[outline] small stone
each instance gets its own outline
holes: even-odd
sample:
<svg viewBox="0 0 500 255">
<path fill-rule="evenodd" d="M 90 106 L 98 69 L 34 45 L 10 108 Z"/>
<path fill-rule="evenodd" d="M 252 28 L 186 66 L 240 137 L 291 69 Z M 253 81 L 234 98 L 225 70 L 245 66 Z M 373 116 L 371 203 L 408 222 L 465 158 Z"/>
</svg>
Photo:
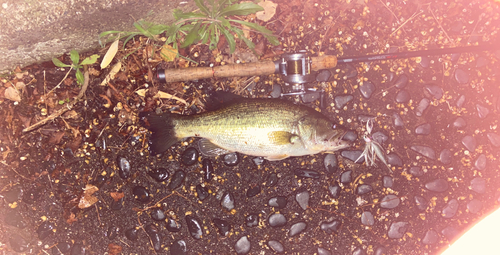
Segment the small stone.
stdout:
<svg viewBox="0 0 500 255">
<path fill-rule="evenodd" d="M 399 89 L 405 88 L 408 83 L 408 79 L 409 80 L 407 76 L 408 75 L 403 74 L 399 76 L 394 83 L 394 86 Z"/>
<path fill-rule="evenodd" d="M 401 158 L 396 154 L 395 153 L 391 153 L 386 156 L 387 158 L 387 163 L 388 163 L 393 166 L 403 166 L 403 162 Z"/>
<path fill-rule="evenodd" d="M 409 168 L 409 173 L 417 177 L 423 176 L 424 172 L 422 169 L 422 167 L 414 166 Z"/>
<path fill-rule="evenodd" d="M 440 100 L 442 98 L 444 93 L 442 88 L 436 85 L 427 85 L 424 87 L 427 92 L 435 98 L 433 99 Z"/>
<path fill-rule="evenodd" d="M 127 179 L 130 177 L 131 173 L 131 167 L 129 162 L 126 158 L 120 157 L 118 159 L 119 172 L 119 176 L 123 179 Z"/>
<path fill-rule="evenodd" d="M 182 184 L 184 180 L 185 176 L 185 172 L 181 170 L 177 170 L 173 175 L 170 182 L 167 186 L 168 189 L 173 190 L 174 190 L 180 187 Z"/>
<path fill-rule="evenodd" d="M 480 177 L 475 177 L 471 182 L 471 189 L 476 192 L 480 194 L 484 194 L 486 191 L 486 181 L 484 178 Z"/>
<path fill-rule="evenodd" d="M 455 215 L 458 210 L 458 206 L 459 206 L 458 202 L 456 199 L 452 199 L 448 201 L 447 205 L 443 208 L 442 213 L 442 217 L 447 218 L 451 218 Z"/>
<path fill-rule="evenodd" d="M 182 153 L 180 158 L 182 163 L 187 166 L 190 166 L 196 163 L 199 155 L 198 151 L 193 147 L 189 147 Z"/>
<path fill-rule="evenodd" d="M 4 199 L 7 203 L 13 203 L 19 201 L 23 196 L 23 189 L 18 185 L 12 187 L 11 188 L 2 194 Z"/>
<path fill-rule="evenodd" d="M 400 90 L 396 95 L 395 100 L 398 103 L 404 103 L 408 102 L 411 98 L 411 97 L 408 91 L 404 90 Z"/>
<path fill-rule="evenodd" d="M 453 155 L 449 149 L 443 149 L 440 154 L 439 159 L 444 165 L 447 165 L 451 163 Z"/>
<path fill-rule="evenodd" d="M 366 81 L 361 84 L 360 83 L 359 89 L 364 98 L 369 99 L 375 90 L 375 85 L 370 81 Z"/>
<path fill-rule="evenodd" d="M 321 174 L 317 172 L 312 170 L 300 169 L 294 169 L 294 173 L 297 177 L 302 178 L 309 178 L 318 179 L 321 175 Z"/>
<path fill-rule="evenodd" d="M 453 241 L 460 233 L 460 231 L 456 229 L 456 228 L 452 226 L 449 226 L 445 228 L 441 231 L 441 234 L 445 236 L 449 241 Z"/>
<path fill-rule="evenodd" d="M 20 235 L 19 235 L 16 233 L 12 233 L 10 234 L 9 235 L 9 240 L 11 248 L 16 252 L 27 252 L 29 248 L 29 242 Z"/>
<path fill-rule="evenodd" d="M 77 243 L 72 246 L 70 254 L 73 255 L 85 255 L 86 251 L 86 247 L 83 244 Z"/>
<path fill-rule="evenodd" d="M 398 128 L 404 127 L 404 122 L 400 115 L 398 114 L 400 113 L 394 113 L 392 116 L 394 120 L 394 126 Z"/>
<path fill-rule="evenodd" d="M 193 216 L 191 215 L 187 215 L 185 218 L 187 225 L 189 231 L 192 237 L 197 240 L 201 239 L 203 235 L 202 227 L 199 220 Z"/>
<path fill-rule="evenodd" d="M 54 224 L 47 221 L 45 221 L 38 227 L 36 231 L 40 240 L 42 240 L 49 236 L 49 235 L 53 233 L 54 225 Z"/>
<path fill-rule="evenodd" d="M 421 59 L 420 63 L 419 63 L 422 68 L 428 68 L 430 66 L 431 62 L 431 61 L 430 57 L 426 56 L 422 56 L 424 57 L 421 57 Z"/>
<path fill-rule="evenodd" d="M 342 139 L 343 140 L 344 140 L 348 141 L 353 142 L 357 139 L 357 135 L 354 131 L 348 130 L 344 135 Z"/>
<path fill-rule="evenodd" d="M 479 118 L 483 119 L 486 118 L 489 113 L 489 109 L 479 104 L 476 104 L 476 107 Z"/>
<path fill-rule="evenodd" d="M 496 147 L 500 147 L 500 135 L 493 133 L 488 133 L 487 136 L 491 144 Z"/>
<path fill-rule="evenodd" d="M 22 229 L 26 227 L 28 223 L 24 220 L 22 216 L 19 212 L 19 210 L 9 210 L 5 215 L 4 222 L 8 225 L 13 226 L 17 228 Z"/>
<path fill-rule="evenodd" d="M 353 65 L 349 63 L 350 64 L 345 65 L 345 70 L 343 70 L 344 75 L 345 74 L 342 78 L 345 79 L 350 79 L 355 78 L 358 74 L 357 70 Z"/>
<path fill-rule="evenodd" d="M 423 239 L 422 238 L 422 243 L 427 245 L 434 244 L 437 242 L 438 242 L 439 238 L 438 233 L 434 230 L 428 230 L 425 235 Z"/>
<path fill-rule="evenodd" d="M 457 82 L 461 84 L 464 84 L 468 83 L 469 79 L 469 74 L 463 70 L 461 69 L 456 69 L 454 76 Z"/>
<path fill-rule="evenodd" d="M 428 203 L 424 197 L 419 196 L 415 196 L 414 199 L 418 209 L 421 211 L 423 211 L 427 209 Z"/>
<path fill-rule="evenodd" d="M 338 163 L 337 158 L 335 154 L 326 154 L 325 158 L 324 159 L 324 164 L 325 168 L 328 173 L 334 173 L 338 168 Z"/>
<path fill-rule="evenodd" d="M 393 222 L 390 226 L 388 233 L 388 237 L 392 239 L 399 239 L 403 237 L 407 231 L 409 223 L 407 222 Z"/>
<path fill-rule="evenodd" d="M 259 223 L 259 218 L 258 214 L 253 213 L 248 215 L 245 218 L 246 225 L 249 227 L 257 226 Z"/>
<path fill-rule="evenodd" d="M 170 254 L 173 255 L 183 255 L 187 254 L 187 246 L 185 241 L 183 240 L 177 240 L 171 245 L 170 250 Z"/>
<path fill-rule="evenodd" d="M 337 233 L 341 226 L 341 221 L 337 220 L 333 220 L 325 222 L 324 222 L 320 224 L 320 229 L 324 231 L 328 234 Z"/>
<path fill-rule="evenodd" d="M 334 100 L 335 100 L 335 105 L 337 109 L 341 109 L 345 106 L 348 105 L 346 104 L 355 98 L 351 95 L 339 95 L 341 96 L 336 96 Z"/>
<path fill-rule="evenodd" d="M 430 159 L 434 159 L 436 158 L 435 151 L 431 148 L 427 146 L 413 145 L 410 148 L 414 151 Z"/>
<path fill-rule="evenodd" d="M 214 217 L 213 222 L 219 233 L 219 234 L 223 236 L 227 236 L 228 235 L 231 228 L 231 226 L 228 221 L 216 218 L 215 219 Z"/>
<path fill-rule="evenodd" d="M 465 128 L 467 124 L 465 120 L 461 117 L 457 117 L 453 122 L 452 124 L 454 128 L 461 129 Z"/>
<path fill-rule="evenodd" d="M 182 228 L 182 224 L 179 222 L 171 218 L 168 218 L 166 221 L 166 229 L 171 232 L 179 232 Z"/>
<path fill-rule="evenodd" d="M 278 253 L 282 253 L 284 252 L 284 248 L 282 244 L 279 241 L 271 240 L 269 242 L 268 240 L 268 245 L 274 252 Z"/>
<path fill-rule="evenodd" d="M 277 174 L 273 173 L 271 173 L 267 178 L 266 183 L 268 187 L 271 187 L 276 185 L 278 181 L 278 177 Z"/>
<path fill-rule="evenodd" d="M 477 199 L 472 199 L 467 205 L 467 209 L 468 209 L 470 213 L 472 213 L 476 214 L 480 212 L 483 207 L 483 202 Z"/>
<path fill-rule="evenodd" d="M 206 198 L 207 198 L 209 194 L 208 189 L 207 187 L 202 186 L 202 184 L 198 184 L 196 187 L 196 190 L 198 198 L 202 201 Z"/>
<path fill-rule="evenodd" d="M 346 171 L 341 174 L 340 178 L 340 182 L 344 184 L 350 183 L 352 180 L 352 171 L 350 170 L 348 171 Z"/>
<path fill-rule="evenodd" d="M 462 143 L 466 148 L 468 150 L 471 152 L 474 152 L 477 146 L 477 144 L 476 139 L 472 136 L 468 135 L 464 137 L 463 136 Z"/>
<path fill-rule="evenodd" d="M 380 207 L 388 209 L 392 209 L 398 206 L 400 202 L 400 199 L 396 195 L 390 194 L 383 197 L 380 204 Z"/>
<path fill-rule="evenodd" d="M 361 223 L 365 225 L 370 226 L 374 225 L 375 221 L 373 214 L 370 212 L 366 211 L 362 213 L 361 218 Z"/>
<path fill-rule="evenodd" d="M 380 246 L 376 248 L 373 254 L 374 255 L 384 255 L 388 254 L 386 249 L 387 248 L 383 247 Z"/>
<path fill-rule="evenodd" d="M 336 183 L 333 185 L 329 186 L 329 192 L 333 199 L 334 198 L 338 198 L 340 195 L 341 187 Z"/>
<path fill-rule="evenodd" d="M 271 93 L 270 94 L 271 97 L 274 98 L 280 98 L 282 93 L 282 87 L 279 85 L 273 84 Z"/>
<path fill-rule="evenodd" d="M 167 169 L 165 168 L 158 168 L 148 172 L 148 176 L 149 175 L 157 182 L 162 182 L 167 180 L 169 176 L 169 173 Z"/>
<path fill-rule="evenodd" d="M 148 190 L 144 187 L 140 186 L 137 186 L 133 188 L 133 194 L 136 200 L 143 203 L 148 203 L 150 200 L 150 198 Z"/>
<path fill-rule="evenodd" d="M 233 196 L 232 193 L 228 192 L 226 192 L 222 198 L 221 201 L 221 206 L 228 211 L 231 211 L 235 206 L 235 201 Z"/>
<path fill-rule="evenodd" d="M 236 243 L 234 247 L 235 250 L 237 254 L 246 254 L 250 251 L 251 247 L 251 244 L 247 237 L 248 236 L 242 236 Z"/>
<path fill-rule="evenodd" d="M 154 208 L 153 210 L 152 208 L 150 215 L 153 220 L 158 221 L 162 221 L 166 219 L 166 216 L 164 212 L 159 208 Z"/>
<path fill-rule="evenodd" d="M 421 117 L 426 109 L 427 109 L 430 104 L 430 100 L 426 98 L 423 98 L 419 103 L 416 108 L 416 113 L 415 111 L 416 116 Z"/>
<path fill-rule="evenodd" d="M 225 165 L 230 166 L 235 166 L 239 163 L 240 159 L 240 157 L 238 153 L 234 152 L 233 153 L 229 153 L 224 155 L 223 157 L 223 161 Z"/>
<path fill-rule="evenodd" d="M 353 251 L 352 255 L 365 255 L 367 254 L 363 249 L 358 247 L 359 248 L 357 248 Z"/>
<path fill-rule="evenodd" d="M 274 213 L 269 217 L 268 222 L 271 227 L 281 227 L 285 225 L 286 225 L 287 221 L 284 215 L 279 213 Z"/>
<path fill-rule="evenodd" d="M 309 192 L 307 191 L 303 191 L 296 194 L 295 198 L 300 207 L 304 210 L 305 210 L 308 208 L 309 202 Z"/>
<path fill-rule="evenodd" d="M 160 236 L 158 228 L 154 225 L 152 224 L 150 224 L 145 227 L 145 231 L 148 235 L 151 242 L 155 251 L 159 251 L 161 248 L 161 236 Z"/>
<path fill-rule="evenodd" d="M 110 225 L 105 234 L 110 240 L 112 240 L 116 238 L 119 234 L 121 230 L 120 227 L 114 226 L 116 225 Z"/>
<path fill-rule="evenodd" d="M 372 186 L 371 186 L 367 184 L 362 184 L 357 187 L 356 192 L 359 196 L 360 195 L 366 194 L 372 191 L 373 191 L 373 190 Z"/>
<path fill-rule="evenodd" d="M 443 192 L 447 190 L 449 185 L 447 181 L 443 179 L 435 179 L 425 184 L 425 188 L 431 191 L 438 192 Z"/>
<path fill-rule="evenodd" d="M 299 234 L 306 229 L 307 225 L 305 222 L 300 222 L 293 224 L 290 228 L 289 232 L 289 236 L 292 237 Z"/>
<path fill-rule="evenodd" d="M 420 125 L 415 128 L 415 134 L 420 135 L 429 135 L 431 131 L 431 125 L 429 123 L 425 123 Z"/>
<path fill-rule="evenodd" d="M 476 160 L 474 164 L 475 168 L 481 171 L 485 169 L 486 169 L 487 162 L 487 158 L 485 154 L 480 154 Z"/>
<path fill-rule="evenodd" d="M 260 185 L 257 185 L 248 189 L 246 194 L 248 198 L 253 197 L 261 193 L 261 190 Z"/>
<path fill-rule="evenodd" d="M 389 138 L 388 136 L 383 133 L 379 131 L 376 132 L 372 134 L 372 139 L 381 144 L 385 143 Z"/>
<path fill-rule="evenodd" d="M 341 156 L 342 156 L 354 162 L 355 163 L 363 163 L 364 161 L 364 157 L 360 157 L 363 151 L 359 150 L 348 151 L 345 150 L 341 152 Z M 358 159 L 359 157 L 359 161 Z"/>
<path fill-rule="evenodd" d="M 60 255 L 68 253 L 71 249 L 71 247 L 70 243 L 66 242 L 60 242 L 55 246 L 53 246 L 53 248 L 51 250 L 52 255 Z"/>
<path fill-rule="evenodd" d="M 128 240 L 132 241 L 136 241 L 138 237 L 138 230 L 135 228 L 130 228 L 125 231 L 125 235 Z"/>
<path fill-rule="evenodd" d="M 457 109 L 458 108 L 462 108 L 464 104 L 466 99 L 465 95 L 460 95 L 456 102 Z"/>
<path fill-rule="evenodd" d="M 393 178 L 390 176 L 383 176 L 382 183 L 383 181 L 383 187 L 388 188 L 392 188 L 393 184 Z"/>
<path fill-rule="evenodd" d="M 252 159 L 252 160 L 256 166 L 261 166 L 265 161 L 263 157 L 256 157 Z"/>
<path fill-rule="evenodd" d="M 318 255 L 332 255 L 332 253 L 328 250 L 324 248 L 318 247 Z"/>
<path fill-rule="evenodd" d="M 274 197 L 270 199 L 269 198 L 268 204 L 269 206 L 276 207 L 280 209 L 282 209 L 286 207 L 287 203 L 287 198 L 284 196 L 276 196 L 278 197 Z"/>
</svg>

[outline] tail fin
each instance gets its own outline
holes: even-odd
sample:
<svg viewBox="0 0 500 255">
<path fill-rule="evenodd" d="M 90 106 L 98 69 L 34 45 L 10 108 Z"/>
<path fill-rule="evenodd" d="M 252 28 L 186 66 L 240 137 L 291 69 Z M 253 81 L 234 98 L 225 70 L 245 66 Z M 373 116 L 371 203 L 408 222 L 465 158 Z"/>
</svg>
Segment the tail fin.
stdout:
<svg viewBox="0 0 500 255">
<path fill-rule="evenodd" d="M 148 129 L 153 133 L 150 139 L 150 144 L 152 149 L 154 153 L 159 154 L 164 152 L 179 140 L 176 136 L 175 131 L 175 126 L 173 122 L 174 115 L 170 113 L 165 113 L 161 115 L 157 115 L 151 112 L 145 115 L 146 120 L 149 125 Z"/>
</svg>

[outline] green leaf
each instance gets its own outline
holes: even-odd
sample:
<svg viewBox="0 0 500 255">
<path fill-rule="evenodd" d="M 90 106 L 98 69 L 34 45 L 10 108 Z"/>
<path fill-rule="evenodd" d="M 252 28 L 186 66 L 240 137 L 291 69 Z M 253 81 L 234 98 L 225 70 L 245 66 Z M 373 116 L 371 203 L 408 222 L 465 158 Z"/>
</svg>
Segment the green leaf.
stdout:
<svg viewBox="0 0 500 255">
<path fill-rule="evenodd" d="M 273 32 L 269 30 L 264 27 L 257 24 L 244 21 L 231 19 L 230 21 L 233 22 L 241 24 L 251 28 L 259 32 L 265 36 L 271 44 L 275 45 L 279 45 L 280 43 L 278 39 L 271 33 Z"/>
<path fill-rule="evenodd" d="M 62 105 L 66 102 L 64 100 L 60 100 L 58 101 L 59 105 Z"/>
<path fill-rule="evenodd" d="M 223 9 L 219 14 L 219 16 L 227 16 L 238 15 L 242 16 L 251 14 L 259 11 L 263 11 L 264 9 L 260 6 L 256 4 L 248 2 L 244 3 L 234 4 Z"/>
<path fill-rule="evenodd" d="M 62 63 L 59 59 L 55 58 L 53 58 L 52 61 L 53 62 L 55 66 L 60 67 L 69 67 L 72 65 L 69 65 Z"/>
<path fill-rule="evenodd" d="M 195 26 L 193 28 L 186 36 L 183 43 L 182 42 L 181 48 L 184 48 L 192 44 L 198 39 L 199 39 L 199 29 L 202 23 L 201 22 L 197 22 Z"/>
<path fill-rule="evenodd" d="M 208 41 L 211 31 L 215 29 L 215 23 L 211 23 L 208 27 L 205 33 L 201 35 L 203 36 L 201 38 L 203 44 L 206 44 Z"/>
<path fill-rule="evenodd" d="M 219 26 L 219 28 L 221 32 L 226 38 L 230 48 L 230 53 L 234 53 L 236 44 L 234 36 L 227 30 L 223 26 Z"/>
<path fill-rule="evenodd" d="M 207 17 L 207 14 L 195 12 L 189 12 L 185 13 L 180 10 L 176 9 L 175 11 L 174 9 L 174 16 L 176 20 L 186 19 L 195 18 L 202 18 Z"/>
<path fill-rule="evenodd" d="M 245 37 L 242 30 L 235 27 L 233 27 L 232 30 L 233 31 L 237 34 L 240 39 L 244 41 L 248 48 L 253 49 L 255 48 L 255 44 L 251 41 Z"/>
<path fill-rule="evenodd" d="M 71 50 L 70 53 L 70 57 L 73 63 L 73 64 L 78 65 L 79 61 L 79 53 L 75 50 Z"/>
<path fill-rule="evenodd" d="M 222 17 L 219 17 L 218 20 L 221 21 L 222 26 L 226 27 L 228 29 L 232 28 L 231 27 L 229 20 L 226 19 Z"/>
<path fill-rule="evenodd" d="M 156 24 L 149 27 L 148 26 L 148 30 L 151 34 L 156 35 L 158 35 L 162 33 L 166 30 L 169 29 L 170 26 L 161 24 Z"/>
<path fill-rule="evenodd" d="M 84 77 L 80 69 L 77 69 L 76 73 L 77 83 L 79 84 L 83 84 L 84 82 Z"/>
<path fill-rule="evenodd" d="M 150 36 L 146 30 L 140 25 L 142 24 L 138 22 L 134 22 L 133 24 L 136 29 L 143 35 L 149 37 L 150 37 Z"/>
<path fill-rule="evenodd" d="M 210 11 L 207 7 L 203 2 L 203 0 L 194 0 L 195 2 L 195 3 L 200 10 L 201 11 L 205 13 L 207 14 L 205 15 L 210 15 Z"/>
<path fill-rule="evenodd" d="M 127 37 L 124 41 L 123 45 L 123 49 L 125 49 L 125 46 L 129 40 L 130 40 L 137 35 L 139 35 L 139 33 L 133 33 Z"/>
<path fill-rule="evenodd" d="M 84 59 L 80 64 L 81 65 L 87 65 L 96 63 L 97 60 L 100 56 L 97 54 L 95 54 L 91 56 Z"/>
</svg>

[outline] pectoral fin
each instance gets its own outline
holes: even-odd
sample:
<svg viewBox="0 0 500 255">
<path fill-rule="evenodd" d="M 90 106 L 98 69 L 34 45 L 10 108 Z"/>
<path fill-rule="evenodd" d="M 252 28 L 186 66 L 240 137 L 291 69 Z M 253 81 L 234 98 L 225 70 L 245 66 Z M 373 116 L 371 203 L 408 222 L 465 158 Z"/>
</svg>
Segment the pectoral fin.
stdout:
<svg viewBox="0 0 500 255">
<path fill-rule="evenodd" d="M 288 155 L 284 154 L 282 155 L 273 155 L 265 157 L 265 159 L 269 160 L 270 161 L 278 161 L 289 157 Z"/>
<path fill-rule="evenodd" d="M 299 138 L 300 140 L 300 137 L 292 133 L 285 131 L 273 131 L 268 133 L 268 137 L 270 142 L 275 145 L 282 145 L 293 144 L 298 141 Z"/>
<path fill-rule="evenodd" d="M 212 157 L 218 156 L 230 153 L 232 152 L 218 146 L 211 142 L 210 140 L 203 138 L 204 139 L 200 139 L 198 143 L 200 152 L 205 156 Z"/>
</svg>

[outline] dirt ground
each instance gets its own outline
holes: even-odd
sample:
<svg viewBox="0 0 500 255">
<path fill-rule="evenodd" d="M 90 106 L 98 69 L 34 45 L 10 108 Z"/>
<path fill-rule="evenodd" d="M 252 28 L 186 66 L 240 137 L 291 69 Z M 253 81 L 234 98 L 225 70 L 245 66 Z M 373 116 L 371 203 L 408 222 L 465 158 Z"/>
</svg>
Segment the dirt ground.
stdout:
<svg viewBox="0 0 500 255">
<path fill-rule="evenodd" d="M 120 49 L 111 66 L 121 60 L 122 68 L 107 84 L 101 85 L 111 68 L 101 70 L 98 64 L 89 66 L 88 87 L 78 85 L 74 73 L 48 62 L 19 69 L 1 78 L 0 102 L 0 251 L 4 254 L 323 254 L 438 254 L 477 221 L 499 206 L 500 108 L 500 49 L 394 60 L 341 64 L 322 73 L 332 74 L 325 82 L 309 82 L 306 87 L 322 91 L 323 101 L 297 96 L 285 96 L 281 98 L 316 109 L 351 131 L 345 138 L 355 141 L 350 148 L 331 154 L 322 154 L 271 161 L 244 155 L 212 158 L 199 154 L 198 138 L 190 138 L 176 144 L 162 155 L 153 155 L 148 148 L 150 135 L 141 118 L 143 112 L 170 111 L 187 115 L 206 111 L 207 98 L 213 91 L 225 91 L 251 98 L 279 97 L 279 89 L 286 94 L 293 89 L 278 75 L 202 79 L 195 81 L 164 83 L 155 78 L 156 70 L 248 62 L 258 60 L 239 39 L 233 55 L 224 39 L 213 52 L 203 43 L 178 51 L 195 62 L 178 57 L 174 62 L 164 62 L 160 54 L 162 43 L 137 36 Z M 500 28 L 500 5 L 494 1 L 356 1 L 278 1 L 277 13 L 267 22 L 255 20 L 275 33 L 282 44 L 273 47 L 258 33 L 249 33 L 261 60 L 279 60 L 279 54 L 305 50 L 312 56 L 327 55 L 342 57 L 488 44 L 497 41 Z M 380 143 L 385 151 L 390 169 L 378 161 L 376 167 L 354 162 L 364 148 L 365 120 L 375 119 L 371 138 Z M 62 109 L 64 113 L 29 132 L 22 131 Z M 176 96 L 178 100 L 154 97 L 159 91 Z M 81 54 L 81 58 L 94 54 L 105 55 L 107 47 L 99 51 Z M 58 59 L 68 64 L 71 58 L 65 54 Z M 74 102 L 83 87 L 84 95 Z M 18 94 L 19 102 L 11 100 Z"/>
</svg>

